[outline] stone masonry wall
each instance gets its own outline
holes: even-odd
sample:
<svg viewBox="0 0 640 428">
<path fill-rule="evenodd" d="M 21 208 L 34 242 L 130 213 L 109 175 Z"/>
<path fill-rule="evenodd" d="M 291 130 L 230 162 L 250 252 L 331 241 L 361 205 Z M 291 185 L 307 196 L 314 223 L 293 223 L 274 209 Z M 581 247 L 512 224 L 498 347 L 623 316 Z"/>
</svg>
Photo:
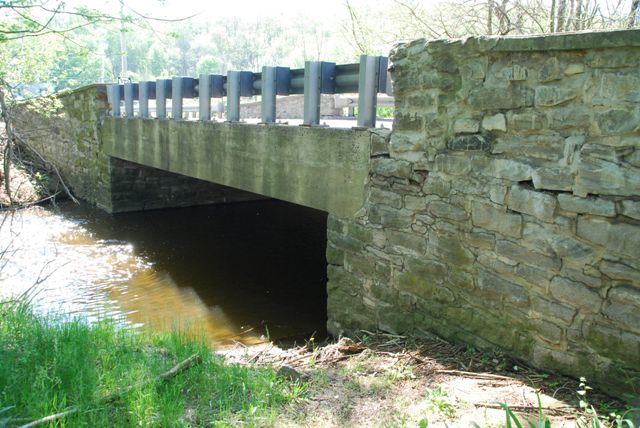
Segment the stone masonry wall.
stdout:
<svg viewBox="0 0 640 428">
<path fill-rule="evenodd" d="M 607 386 L 611 392 L 640 390 L 640 30 L 524 38 L 473 38 L 462 40 L 418 40 L 398 47 L 391 53 L 396 109 L 394 133 L 372 132 L 371 168 L 365 205 L 356 219 L 328 218 L 328 328 L 334 334 L 368 328 L 418 335 L 436 334 L 455 341 L 485 348 L 498 348 L 539 367 L 555 370 Z"/>
<path fill-rule="evenodd" d="M 260 196 L 223 186 L 109 157 L 103 151 L 99 136 L 101 121 L 108 109 L 105 85 L 94 85 L 58 94 L 53 98 L 38 99 L 18 106 L 13 111 L 16 130 L 23 140 L 49 162 L 45 168 L 55 165 L 74 195 L 109 212 L 120 212 L 261 199 Z"/>
<path fill-rule="evenodd" d="M 68 186 L 72 189 L 74 194 L 108 211 L 111 210 L 109 157 L 101 152 L 98 137 L 98 128 L 101 118 L 107 111 L 107 103 L 106 88 L 102 85 L 92 85 L 73 91 L 60 93 L 55 97 L 34 100 L 28 103 L 20 104 L 13 110 L 16 130 L 21 137 L 42 156 L 57 167 Z"/>
</svg>

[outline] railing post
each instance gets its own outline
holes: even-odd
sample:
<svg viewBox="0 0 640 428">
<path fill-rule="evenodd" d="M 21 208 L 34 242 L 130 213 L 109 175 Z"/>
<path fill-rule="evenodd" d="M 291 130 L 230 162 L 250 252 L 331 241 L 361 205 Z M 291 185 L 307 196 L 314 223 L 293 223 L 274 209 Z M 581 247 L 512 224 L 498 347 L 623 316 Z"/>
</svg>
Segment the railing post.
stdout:
<svg viewBox="0 0 640 428">
<path fill-rule="evenodd" d="M 238 122 L 240 119 L 240 71 L 229 71 L 227 77 L 227 121 L 232 122 Z"/>
<path fill-rule="evenodd" d="M 172 81 L 167 79 L 158 79 L 156 82 L 156 117 L 159 119 L 166 119 L 166 101 L 167 97 L 171 97 L 171 85 Z"/>
<path fill-rule="evenodd" d="M 274 123 L 276 118 L 276 94 L 277 78 L 276 67 L 270 67 L 264 66 L 262 69 L 262 73 L 261 77 L 262 83 L 261 117 L 262 123 Z"/>
<path fill-rule="evenodd" d="M 198 82 L 199 112 L 199 121 L 209 121 L 211 118 L 211 105 L 212 83 L 212 75 L 206 74 L 200 74 Z"/>
<path fill-rule="evenodd" d="M 140 84 L 138 87 L 139 94 L 138 95 L 138 117 L 149 117 L 149 84 L 152 82 L 140 82 Z"/>
<path fill-rule="evenodd" d="M 172 77 L 172 97 L 171 95 L 172 102 L 172 110 L 171 108 L 172 115 L 173 120 L 182 120 L 183 108 L 183 77 Z"/>
<path fill-rule="evenodd" d="M 125 112 L 125 117 L 130 118 L 134 118 L 134 84 L 130 82 L 124 83 Z"/>
<path fill-rule="evenodd" d="M 304 82 L 304 115 L 303 124 L 309 126 L 318 125 L 320 116 L 321 65 L 321 62 L 313 61 L 305 61 Z"/>
<path fill-rule="evenodd" d="M 119 117 L 121 113 L 120 108 L 120 88 L 118 84 L 108 85 L 107 95 L 108 97 L 108 101 L 111 106 L 111 116 L 115 117 Z"/>
<path fill-rule="evenodd" d="M 376 121 L 376 117 L 377 95 L 379 82 L 380 64 L 380 57 L 368 56 L 363 55 L 360 60 L 359 79 L 359 90 L 358 113 L 358 118 L 357 123 L 359 127 L 364 127 L 371 128 L 375 127 Z"/>
</svg>

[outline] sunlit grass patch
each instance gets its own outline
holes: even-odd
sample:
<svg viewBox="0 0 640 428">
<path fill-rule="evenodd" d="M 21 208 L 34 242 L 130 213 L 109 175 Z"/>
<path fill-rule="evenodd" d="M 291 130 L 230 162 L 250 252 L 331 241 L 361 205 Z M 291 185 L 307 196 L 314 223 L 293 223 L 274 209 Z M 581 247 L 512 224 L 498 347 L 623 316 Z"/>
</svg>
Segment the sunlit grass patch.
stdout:
<svg viewBox="0 0 640 428">
<path fill-rule="evenodd" d="M 305 394 L 305 386 L 279 379 L 273 370 L 227 365 L 202 341 L 176 332 L 161 334 L 146 334 L 123 331 L 110 322 L 90 324 L 78 319 L 35 315 L 27 305 L 0 304 L 0 409 L 5 409 L 0 416 L 12 424 L 25 423 L 75 407 L 78 411 L 51 423 L 66 426 L 176 426 L 233 424 L 241 421 L 253 424 L 273 420 L 280 405 L 299 399 Z M 195 354 L 199 362 L 169 379 L 158 379 L 160 375 Z"/>
</svg>

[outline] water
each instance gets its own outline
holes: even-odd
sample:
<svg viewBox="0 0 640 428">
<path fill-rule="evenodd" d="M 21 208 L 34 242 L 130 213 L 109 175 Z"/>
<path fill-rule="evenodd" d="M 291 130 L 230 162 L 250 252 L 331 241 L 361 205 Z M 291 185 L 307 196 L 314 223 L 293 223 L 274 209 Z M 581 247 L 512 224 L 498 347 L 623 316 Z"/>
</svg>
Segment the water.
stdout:
<svg viewBox="0 0 640 428">
<path fill-rule="evenodd" d="M 94 320 L 106 317 L 115 318 L 125 327 L 164 330 L 177 326 L 202 335 L 220 346 L 236 342 L 251 344 L 270 339 L 302 339 L 316 332 L 316 337 L 323 337 L 326 318 L 326 213 L 274 200 L 265 201 L 110 215 L 89 207 L 63 203 L 57 210 L 39 207 L 5 216 L 0 232 L 0 279 L 0 297 L 29 293 L 38 311 L 68 313 Z"/>
</svg>

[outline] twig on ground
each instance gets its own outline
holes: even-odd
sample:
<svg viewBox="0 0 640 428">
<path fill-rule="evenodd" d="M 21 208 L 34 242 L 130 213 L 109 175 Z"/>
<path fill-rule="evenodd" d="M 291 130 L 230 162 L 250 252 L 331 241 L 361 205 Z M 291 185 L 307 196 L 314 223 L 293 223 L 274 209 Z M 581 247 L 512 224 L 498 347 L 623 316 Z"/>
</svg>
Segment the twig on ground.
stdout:
<svg viewBox="0 0 640 428">
<path fill-rule="evenodd" d="M 436 370 L 437 373 L 444 374 L 449 374 L 453 375 L 466 376 L 481 379 L 488 379 L 507 380 L 512 381 L 517 380 L 512 377 L 487 373 L 477 373 L 465 371 L 455 370 L 446 370 L 442 369 L 440 370 Z"/>
</svg>

